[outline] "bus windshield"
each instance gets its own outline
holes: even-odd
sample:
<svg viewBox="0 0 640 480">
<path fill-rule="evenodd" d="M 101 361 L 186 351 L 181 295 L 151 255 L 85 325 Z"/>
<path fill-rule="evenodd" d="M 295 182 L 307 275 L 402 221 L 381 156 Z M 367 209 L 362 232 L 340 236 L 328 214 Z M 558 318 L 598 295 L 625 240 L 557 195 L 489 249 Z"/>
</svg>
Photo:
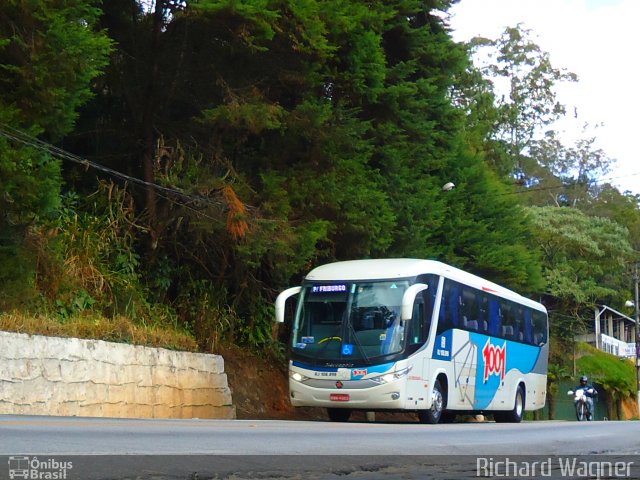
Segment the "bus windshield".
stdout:
<svg viewBox="0 0 640 480">
<path fill-rule="evenodd" d="M 405 343 L 405 327 L 402 323 L 400 317 L 403 294 L 409 285 L 407 279 L 398 281 L 374 281 L 351 283 L 318 284 L 314 283 L 303 285 L 302 294 L 297 310 L 292 338 L 293 354 L 296 358 L 326 362 L 369 364 L 375 361 L 381 361 L 379 357 L 393 355 L 403 351 Z"/>
</svg>

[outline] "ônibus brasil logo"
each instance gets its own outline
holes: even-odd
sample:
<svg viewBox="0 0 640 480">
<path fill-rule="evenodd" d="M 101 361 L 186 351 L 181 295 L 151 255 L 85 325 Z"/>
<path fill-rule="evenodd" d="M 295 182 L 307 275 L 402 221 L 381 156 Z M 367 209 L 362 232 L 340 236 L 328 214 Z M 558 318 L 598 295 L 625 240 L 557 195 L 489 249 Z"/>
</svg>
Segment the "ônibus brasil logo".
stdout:
<svg viewBox="0 0 640 480">
<path fill-rule="evenodd" d="M 38 459 L 38 457 L 20 456 L 8 456 L 9 478 L 12 480 L 18 478 L 30 480 L 64 480 L 68 478 L 68 471 L 74 467 L 72 461 L 60 461 L 53 458 L 49 458 L 45 460 Z"/>
<path fill-rule="evenodd" d="M 484 362 L 484 371 L 483 380 L 485 384 L 491 375 L 498 375 L 502 381 L 505 375 L 506 365 L 506 342 L 501 346 L 494 345 L 490 343 L 490 339 L 487 339 L 482 351 Z"/>
</svg>

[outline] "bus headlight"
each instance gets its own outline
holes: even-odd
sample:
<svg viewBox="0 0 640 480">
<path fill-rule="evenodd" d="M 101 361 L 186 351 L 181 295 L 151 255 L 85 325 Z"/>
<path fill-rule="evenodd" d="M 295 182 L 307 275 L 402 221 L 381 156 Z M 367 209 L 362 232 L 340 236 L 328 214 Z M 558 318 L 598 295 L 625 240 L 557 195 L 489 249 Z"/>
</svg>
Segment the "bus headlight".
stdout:
<svg viewBox="0 0 640 480">
<path fill-rule="evenodd" d="M 370 380 L 380 384 L 384 384 L 391 383 L 404 377 L 408 374 L 412 367 L 408 367 L 403 369 L 402 369 L 393 373 L 389 373 L 381 376 L 371 378 Z"/>
<path fill-rule="evenodd" d="M 298 382 L 301 382 L 309 378 L 297 372 L 292 372 L 290 375 L 290 377 L 294 380 Z"/>
<path fill-rule="evenodd" d="M 382 376 L 381 380 L 383 381 L 380 383 L 391 383 L 395 378 L 395 374 L 387 374 L 383 376 Z"/>
</svg>

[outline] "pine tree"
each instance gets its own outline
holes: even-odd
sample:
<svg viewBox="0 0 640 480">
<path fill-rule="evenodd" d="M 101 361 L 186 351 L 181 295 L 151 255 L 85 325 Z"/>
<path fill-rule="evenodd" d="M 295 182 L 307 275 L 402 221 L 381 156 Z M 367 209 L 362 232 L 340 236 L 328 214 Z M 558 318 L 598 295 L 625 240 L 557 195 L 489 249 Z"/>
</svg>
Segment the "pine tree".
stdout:
<svg viewBox="0 0 640 480">
<path fill-rule="evenodd" d="M 91 97 L 90 83 L 98 74 L 107 61 L 110 44 L 105 34 L 92 30 L 100 13 L 93 1 L 77 0 L 60 3 L 44 1 L 24 2 L 9 0 L 3 3 L 0 27 L 0 127 L 4 133 L 36 136 L 49 141 L 58 141 L 73 128 L 78 108 Z M 0 140 L 0 265 L 0 305 L 27 298 L 33 284 L 34 253 L 26 240 L 29 227 L 35 228 L 40 220 L 52 214 L 58 206 L 61 184 L 60 162 L 37 148 L 13 141 L 4 136 Z"/>
</svg>

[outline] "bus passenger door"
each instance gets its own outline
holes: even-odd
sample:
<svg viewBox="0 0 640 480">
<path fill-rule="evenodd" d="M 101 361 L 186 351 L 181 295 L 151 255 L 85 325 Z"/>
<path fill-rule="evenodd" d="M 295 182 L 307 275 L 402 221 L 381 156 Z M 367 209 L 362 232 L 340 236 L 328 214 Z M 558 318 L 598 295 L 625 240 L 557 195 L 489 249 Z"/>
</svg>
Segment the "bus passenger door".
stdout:
<svg viewBox="0 0 640 480">
<path fill-rule="evenodd" d="M 407 378 L 406 403 L 405 409 L 418 409 L 425 408 L 426 404 L 426 390 L 424 386 L 424 374 L 422 358 L 424 357 L 424 346 L 428 336 L 430 325 L 430 311 L 428 316 L 425 303 L 422 295 L 418 295 L 414 303 L 412 317 L 409 323 L 407 331 L 407 342 L 406 351 L 408 358 L 408 365 L 411 369 Z"/>
</svg>

